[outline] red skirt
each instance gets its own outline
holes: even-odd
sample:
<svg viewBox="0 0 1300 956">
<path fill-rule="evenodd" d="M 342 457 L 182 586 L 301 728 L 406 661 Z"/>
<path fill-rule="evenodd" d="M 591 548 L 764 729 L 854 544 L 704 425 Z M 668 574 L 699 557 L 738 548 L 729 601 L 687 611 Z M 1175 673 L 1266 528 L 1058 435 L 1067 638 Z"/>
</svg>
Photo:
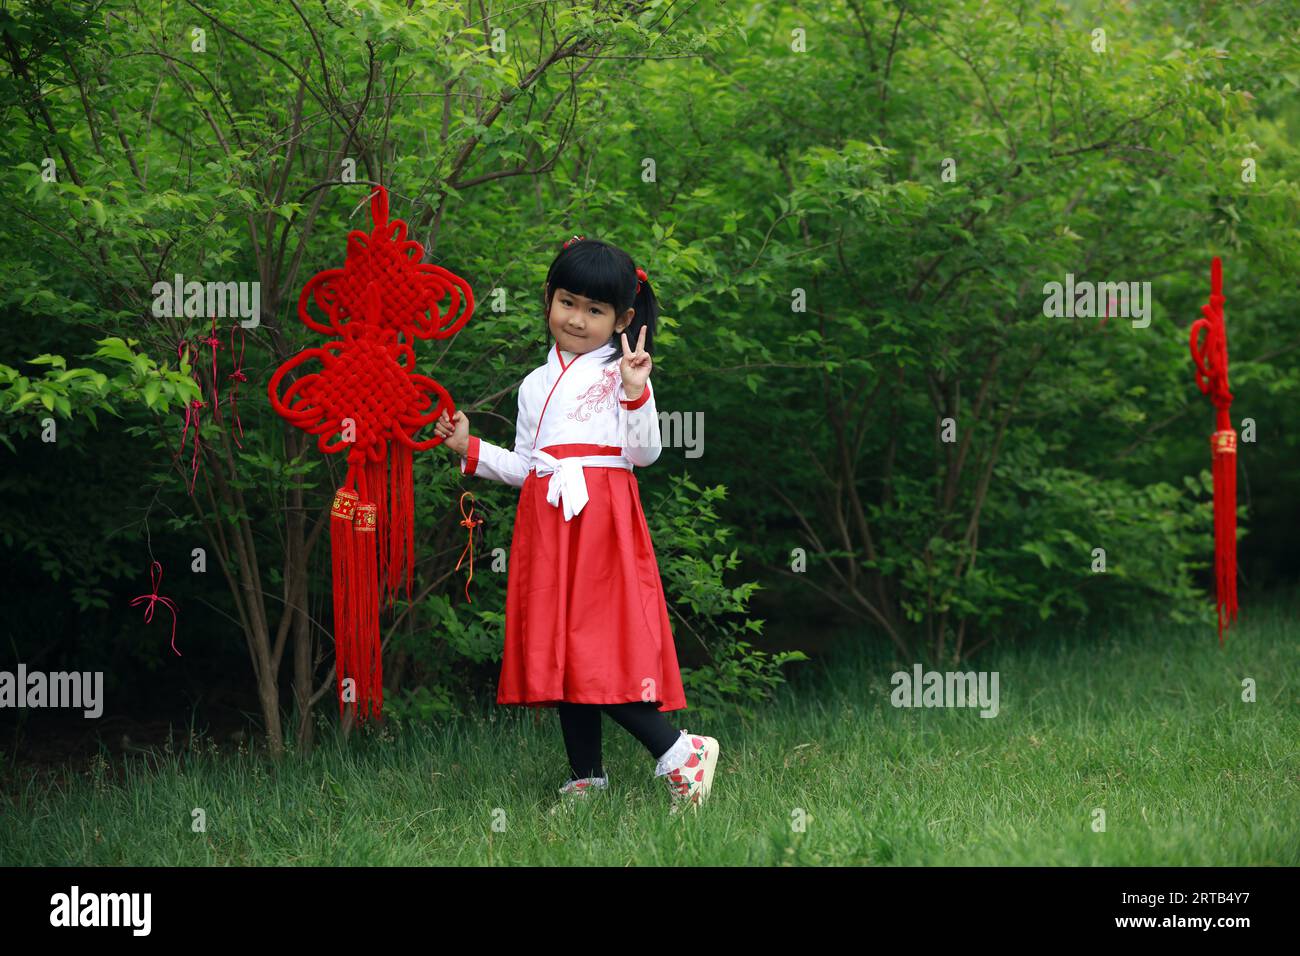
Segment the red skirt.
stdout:
<svg viewBox="0 0 1300 956">
<path fill-rule="evenodd" d="M 509 558 L 506 612 L 506 636 L 496 703 L 542 707 L 561 703 L 617 703 L 654 699 L 663 712 L 687 707 L 656 557 L 633 473 L 625 468 L 588 466 L 583 469 L 590 500 L 567 522 L 562 509 L 545 500 L 551 476 L 530 471 L 521 488 Z M 561 444 L 545 450 L 561 458 L 565 449 Z"/>
</svg>

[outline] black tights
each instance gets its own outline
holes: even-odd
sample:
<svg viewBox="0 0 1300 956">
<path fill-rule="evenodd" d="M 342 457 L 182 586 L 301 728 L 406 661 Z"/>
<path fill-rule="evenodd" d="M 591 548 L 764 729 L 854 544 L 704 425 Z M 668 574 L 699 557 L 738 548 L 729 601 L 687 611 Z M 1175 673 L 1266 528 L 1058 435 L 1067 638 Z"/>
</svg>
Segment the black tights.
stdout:
<svg viewBox="0 0 1300 956">
<path fill-rule="evenodd" d="M 680 734 L 658 709 L 658 703 L 650 700 L 615 704 L 590 704 L 559 702 L 557 706 L 566 749 L 574 779 L 604 776 L 601 760 L 601 711 L 603 710 L 638 739 L 657 760 L 679 740 Z"/>
</svg>

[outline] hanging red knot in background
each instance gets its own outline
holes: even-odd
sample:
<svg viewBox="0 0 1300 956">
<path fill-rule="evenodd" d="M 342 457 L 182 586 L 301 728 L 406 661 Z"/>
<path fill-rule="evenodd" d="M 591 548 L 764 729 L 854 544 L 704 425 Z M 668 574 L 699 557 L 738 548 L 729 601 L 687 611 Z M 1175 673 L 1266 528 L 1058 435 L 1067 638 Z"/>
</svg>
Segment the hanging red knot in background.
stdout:
<svg viewBox="0 0 1300 956">
<path fill-rule="evenodd" d="M 218 363 L 217 352 L 221 347 L 215 317 L 212 317 L 208 338 L 197 339 L 194 345 L 184 339 L 180 340 L 177 347 L 178 365 L 189 363 L 199 397 L 188 402 L 185 407 L 185 416 L 180 447 L 174 460 L 183 452 L 190 429 L 194 429 L 193 448 L 191 460 L 191 476 L 188 483 L 189 494 L 193 495 L 202 448 L 201 435 L 201 410 L 212 405 L 214 423 L 221 423 Z M 242 369 L 245 351 L 244 329 L 239 325 L 232 325 L 229 331 L 230 349 L 234 366 L 226 381 L 232 382 L 230 398 L 234 427 L 232 431 L 236 445 L 242 449 L 243 432 L 237 405 L 237 390 L 240 382 L 248 382 Z M 212 403 L 202 401 L 204 389 L 198 365 L 198 348 L 205 345 L 211 349 L 211 372 L 210 385 L 212 392 Z M 235 332 L 240 335 L 239 358 L 235 358 Z"/>
<path fill-rule="evenodd" d="M 130 602 L 130 606 L 135 606 L 142 602 L 148 602 L 145 610 L 143 619 L 145 623 L 151 623 L 156 605 L 161 604 L 169 610 L 172 616 L 172 626 L 171 645 L 173 650 L 178 656 L 182 656 L 175 646 L 176 610 L 175 602 L 158 594 L 163 574 L 161 564 L 154 560 L 151 565 L 151 577 L 152 589 L 150 593 L 138 596 Z"/>
<path fill-rule="evenodd" d="M 176 457 L 183 453 L 189 430 L 193 428 L 193 447 L 191 461 L 191 477 L 189 483 L 189 492 L 192 496 L 196 479 L 201 445 L 200 429 L 202 408 L 207 404 L 200 399 L 195 399 L 186 404 L 185 417 L 180 446 Z M 193 349 L 187 341 L 181 340 L 177 346 L 178 365 L 188 360 L 191 364 L 191 372 L 200 394 L 202 394 L 202 387 L 197 368 L 193 363 Z"/>
<path fill-rule="evenodd" d="M 242 423 L 239 418 L 237 400 L 238 386 L 240 382 L 247 383 L 247 378 L 242 369 L 245 351 L 245 333 L 241 326 L 235 325 L 230 328 L 230 350 L 235 367 L 226 380 L 234 383 L 230 388 L 230 401 L 232 413 L 237 431 L 235 437 L 236 445 L 242 449 Z M 240 345 L 237 359 L 235 359 L 235 348 L 234 344 L 236 330 L 240 337 Z"/>
<path fill-rule="evenodd" d="M 214 421 L 219 423 L 221 419 L 220 414 L 219 382 L 217 368 L 217 350 L 221 347 L 216 327 L 215 315 L 211 319 L 211 330 L 208 338 L 202 340 L 202 344 L 209 346 L 211 353 L 211 385 L 213 393 L 212 404 Z"/>
<path fill-rule="evenodd" d="M 311 330 L 334 337 L 322 345 L 306 349 L 277 368 L 267 388 L 272 408 L 293 425 L 317 437 L 318 448 L 325 453 L 347 452 L 348 469 L 330 510 L 337 682 L 341 716 L 347 699 L 345 681 L 355 681 L 354 711 L 362 721 L 371 714 L 382 720 L 382 678 L 378 624 L 380 604 L 391 605 L 403 581 L 409 601 L 414 559 L 412 452 L 441 445 L 443 438 L 415 439 L 420 429 L 456 409 L 448 392 L 435 379 L 416 373 L 415 341 L 448 338 L 461 329 L 474 312 L 471 288 L 463 279 L 440 267 L 422 262 L 423 246 L 406 238 L 406 223 L 388 218 L 388 194 L 381 186 L 370 197 L 373 231 L 350 231 L 344 268 L 324 270 L 308 281 L 300 294 L 298 316 Z M 281 381 L 308 360 L 319 364 L 319 369 L 294 379 L 280 395 Z M 309 303 L 325 312 L 323 322 L 308 312 Z"/>
<path fill-rule="evenodd" d="M 1236 461 L 1237 435 L 1232 427 L 1229 410 L 1233 399 L 1228 382 L 1228 364 L 1221 259 L 1214 257 L 1211 266 L 1211 292 L 1208 305 L 1202 306 L 1203 318 L 1196 320 L 1190 328 L 1189 345 L 1195 367 L 1196 383 L 1201 392 L 1210 398 L 1216 410 L 1215 430 L 1211 437 L 1214 501 L 1216 606 L 1218 613 L 1219 639 L 1222 646 L 1224 628 L 1235 621 L 1238 609 L 1236 579 Z M 1206 333 L 1203 343 L 1199 341 L 1201 330 Z"/>
</svg>

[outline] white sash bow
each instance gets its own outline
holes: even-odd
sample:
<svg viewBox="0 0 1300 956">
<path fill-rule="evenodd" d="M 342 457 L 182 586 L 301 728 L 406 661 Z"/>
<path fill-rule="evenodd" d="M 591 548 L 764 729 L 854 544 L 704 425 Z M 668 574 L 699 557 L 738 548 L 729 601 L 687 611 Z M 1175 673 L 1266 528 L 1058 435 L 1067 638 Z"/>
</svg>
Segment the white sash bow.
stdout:
<svg viewBox="0 0 1300 956">
<path fill-rule="evenodd" d="M 547 452 L 538 449 L 533 452 L 535 469 L 538 476 L 551 475 L 547 491 L 547 502 L 553 506 L 559 507 L 562 503 L 565 521 L 570 520 L 584 508 L 589 499 L 584 472 L 584 466 L 631 468 L 630 462 L 619 456 L 606 455 L 596 456 L 575 456 L 558 459 Z"/>
</svg>

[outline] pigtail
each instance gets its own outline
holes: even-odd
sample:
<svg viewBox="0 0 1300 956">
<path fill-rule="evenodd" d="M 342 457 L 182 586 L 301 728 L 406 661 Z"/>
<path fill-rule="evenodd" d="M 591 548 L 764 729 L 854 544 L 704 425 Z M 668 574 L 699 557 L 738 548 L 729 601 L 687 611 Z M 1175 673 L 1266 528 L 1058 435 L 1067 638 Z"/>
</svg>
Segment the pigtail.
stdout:
<svg viewBox="0 0 1300 956">
<path fill-rule="evenodd" d="M 659 311 L 658 303 L 653 291 L 650 280 L 647 278 L 639 281 L 640 288 L 634 297 L 630 307 L 635 309 L 634 317 L 623 333 L 614 333 L 615 352 L 610 361 L 619 361 L 623 358 L 622 335 L 626 335 L 629 346 L 635 349 L 642 328 L 646 328 L 645 350 L 652 355 L 654 354 L 654 341 Z"/>
</svg>

